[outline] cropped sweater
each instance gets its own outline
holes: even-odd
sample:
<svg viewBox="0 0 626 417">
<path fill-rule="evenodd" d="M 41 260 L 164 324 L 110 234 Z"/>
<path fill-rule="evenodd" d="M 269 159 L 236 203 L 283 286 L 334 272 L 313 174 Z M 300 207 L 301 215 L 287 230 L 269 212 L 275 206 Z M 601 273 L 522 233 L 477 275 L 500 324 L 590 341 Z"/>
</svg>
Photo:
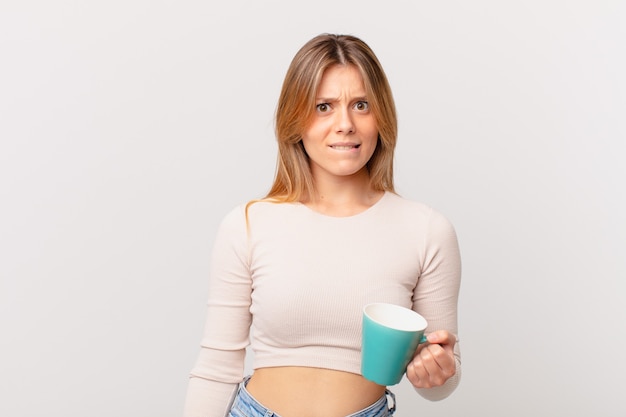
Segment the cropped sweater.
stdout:
<svg viewBox="0 0 626 417">
<path fill-rule="evenodd" d="M 386 302 L 412 308 L 426 318 L 428 325 L 426 332 L 444 329 L 457 334 L 457 303 L 460 284 L 461 265 L 456 233 L 448 220 L 430 207 L 387 192 L 380 200 L 365 211 L 350 217 L 332 217 L 321 214 L 300 203 L 276 203 L 261 201 L 249 205 L 247 216 L 244 204 L 236 208 L 222 220 L 214 245 L 211 261 L 207 318 L 199 356 L 191 372 L 185 407 L 185 417 L 225 417 L 238 385 L 243 379 L 245 351 L 249 344 L 254 355 L 253 369 L 280 366 L 296 366 L 326 368 L 360 374 L 362 306 L 374 302 Z M 425 398 L 435 400 L 445 398 L 456 388 L 460 377 L 460 352 L 458 342 L 455 347 L 457 374 L 440 387 L 416 390 Z"/>
</svg>

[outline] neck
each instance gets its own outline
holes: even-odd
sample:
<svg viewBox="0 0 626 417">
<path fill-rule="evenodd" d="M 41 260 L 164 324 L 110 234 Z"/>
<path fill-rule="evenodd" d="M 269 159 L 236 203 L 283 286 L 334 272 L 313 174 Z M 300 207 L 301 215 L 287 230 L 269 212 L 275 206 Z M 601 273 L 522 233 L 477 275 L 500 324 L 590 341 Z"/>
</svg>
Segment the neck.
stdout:
<svg viewBox="0 0 626 417">
<path fill-rule="evenodd" d="M 333 216 L 348 216 L 357 214 L 367 209 L 377 202 L 382 196 L 384 192 L 373 190 L 371 186 L 368 171 L 365 169 L 353 175 L 342 177 L 326 177 L 322 175 L 314 175 L 315 194 L 306 198 L 302 202 L 312 209 L 321 213 Z"/>
</svg>

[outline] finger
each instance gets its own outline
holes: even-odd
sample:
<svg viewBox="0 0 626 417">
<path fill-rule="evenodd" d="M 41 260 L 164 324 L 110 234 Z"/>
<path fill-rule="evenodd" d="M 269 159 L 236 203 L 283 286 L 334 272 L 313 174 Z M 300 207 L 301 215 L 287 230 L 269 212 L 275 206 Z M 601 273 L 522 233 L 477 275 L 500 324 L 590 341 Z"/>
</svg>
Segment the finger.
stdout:
<svg viewBox="0 0 626 417">
<path fill-rule="evenodd" d="M 432 383 L 437 384 L 441 384 L 456 373 L 456 364 L 454 354 L 447 348 L 440 345 L 431 345 L 427 348 L 427 352 L 424 352 L 425 356 L 429 361 L 424 360 L 424 365 L 429 374 Z"/>
<path fill-rule="evenodd" d="M 424 369 L 428 376 L 428 381 L 431 383 L 437 384 L 438 375 L 442 372 L 439 365 L 435 359 L 430 345 L 421 352 L 421 363 Z"/>
<path fill-rule="evenodd" d="M 413 356 L 414 359 L 417 358 L 422 349 L 423 349 L 430 344 L 429 343 L 427 340 L 426 342 L 422 343 L 419 344 L 416 350 L 414 355 Z"/>
<path fill-rule="evenodd" d="M 421 353 L 421 361 L 424 368 L 428 374 L 428 381 L 431 386 L 439 386 L 444 384 L 455 372 L 455 364 L 453 359 L 440 345 L 431 345 Z"/>
<path fill-rule="evenodd" d="M 417 388 L 421 388 L 419 376 L 416 373 L 414 365 L 412 361 L 407 367 L 406 372 L 407 379 Z"/>
<path fill-rule="evenodd" d="M 439 330 L 430 333 L 427 337 L 428 343 L 433 344 L 450 345 L 454 346 L 457 340 L 455 335 L 445 330 Z"/>
<path fill-rule="evenodd" d="M 454 364 L 454 355 L 450 346 L 446 345 L 433 344 L 427 347 L 429 353 L 436 362 L 442 369 L 447 368 Z"/>
<path fill-rule="evenodd" d="M 412 384 L 417 388 L 431 388 L 430 379 L 428 373 L 424 367 L 421 359 L 416 359 L 408 365 L 407 370 L 407 377 Z"/>
</svg>

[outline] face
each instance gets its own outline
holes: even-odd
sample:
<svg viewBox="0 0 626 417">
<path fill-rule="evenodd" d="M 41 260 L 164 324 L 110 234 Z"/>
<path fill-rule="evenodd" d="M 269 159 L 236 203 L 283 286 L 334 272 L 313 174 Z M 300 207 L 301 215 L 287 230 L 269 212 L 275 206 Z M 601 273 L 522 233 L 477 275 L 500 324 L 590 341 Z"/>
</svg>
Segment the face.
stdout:
<svg viewBox="0 0 626 417">
<path fill-rule="evenodd" d="M 316 108 L 312 120 L 302 135 L 303 145 L 310 159 L 311 170 L 315 179 L 319 180 L 325 177 L 344 178 L 367 172 L 366 165 L 374 152 L 378 139 L 378 130 L 374 115 L 370 109 L 362 77 L 354 66 L 335 65 L 325 70 L 316 95 Z"/>
</svg>

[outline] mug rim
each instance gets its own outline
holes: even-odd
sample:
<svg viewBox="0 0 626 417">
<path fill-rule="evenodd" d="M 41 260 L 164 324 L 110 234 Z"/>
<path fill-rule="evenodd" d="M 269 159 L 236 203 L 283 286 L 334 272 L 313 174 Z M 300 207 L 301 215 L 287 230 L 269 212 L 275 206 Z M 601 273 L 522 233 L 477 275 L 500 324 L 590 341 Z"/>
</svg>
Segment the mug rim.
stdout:
<svg viewBox="0 0 626 417">
<path fill-rule="evenodd" d="M 377 324 L 386 327 L 399 331 L 414 332 L 424 331 L 427 327 L 428 324 L 426 319 L 421 315 L 412 309 L 396 304 L 381 302 L 375 302 L 367 304 L 363 308 L 363 313 L 368 319 Z M 371 309 L 377 307 L 392 310 L 396 318 L 402 317 L 408 321 L 403 323 L 403 325 L 398 325 L 382 318 L 379 316 L 375 318 L 372 314 Z M 415 322 L 407 323 L 407 322 L 415 320 Z"/>
</svg>

